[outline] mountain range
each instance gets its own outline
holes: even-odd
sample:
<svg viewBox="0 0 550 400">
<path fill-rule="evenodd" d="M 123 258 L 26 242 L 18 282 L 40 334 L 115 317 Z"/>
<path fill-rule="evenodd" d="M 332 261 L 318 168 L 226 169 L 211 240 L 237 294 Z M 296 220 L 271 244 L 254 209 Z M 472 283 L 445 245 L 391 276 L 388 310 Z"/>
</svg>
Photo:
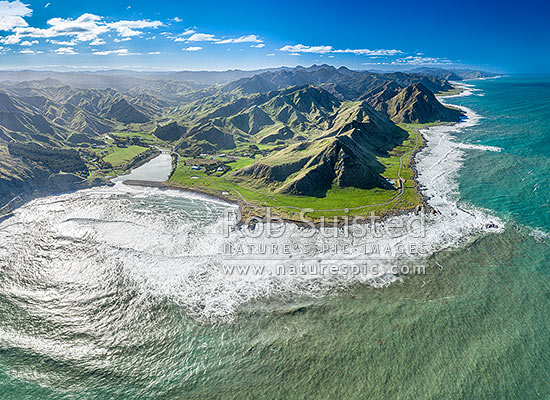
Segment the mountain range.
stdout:
<svg viewBox="0 0 550 400">
<path fill-rule="evenodd" d="M 276 192 L 297 195 L 323 196 L 330 187 L 386 187 L 387 183 L 380 175 L 383 169 L 376 159 L 402 142 L 408 135 L 396 123 L 457 122 L 462 115 L 460 111 L 443 106 L 434 95 L 454 89 L 450 81 L 490 75 L 482 72 L 420 69 L 411 72 L 376 73 L 326 65 L 314 65 L 310 67 L 282 68 L 252 71 L 149 73 L 110 71 L 95 73 L 0 72 L 0 95 L 0 146 L 7 150 L 18 148 L 19 154 L 10 154 L 14 177 L 33 174 L 25 169 L 24 148 L 42 155 L 34 159 L 27 157 L 27 165 L 43 165 L 38 170 L 56 171 L 42 162 L 56 149 L 73 148 L 80 151 L 104 145 L 110 136 L 126 132 L 152 135 L 184 156 L 223 151 L 242 153 L 250 146 L 264 146 L 265 157 L 250 166 L 231 172 L 230 179 L 249 180 L 258 185 L 268 185 Z M 6 146 L 11 143 L 36 144 L 45 150 L 27 147 Z M 2 179 L 10 179 L 10 171 L 6 164 Z"/>
</svg>

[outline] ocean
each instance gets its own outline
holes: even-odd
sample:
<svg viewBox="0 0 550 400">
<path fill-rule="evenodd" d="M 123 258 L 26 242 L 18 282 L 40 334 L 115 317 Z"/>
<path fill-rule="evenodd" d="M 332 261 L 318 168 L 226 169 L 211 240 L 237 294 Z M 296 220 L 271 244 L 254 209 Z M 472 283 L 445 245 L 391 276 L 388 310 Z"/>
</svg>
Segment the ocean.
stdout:
<svg viewBox="0 0 550 400">
<path fill-rule="evenodd" d="M 404 276 L 386 273 L 348 278 L 341 276 L 228 276 L 220 266 L 221 220 L 231 205 L 183 193 L 125 186 L 91 189 L 33 200 L 0 224 L 0 399 L 288 399 L 456 399 L 550 399 L 550 190 L 550 76 L 514 76 L 466 82 L 468 95 L 444 99 L 446 103 L 465 108 L 468 118 L 455 127 L 434 127 L 424 131 L 427 145 L 416 157 L 422 191 L 439 214 L 429 217 L 423 241 L 432 247 L 421 259 L 426 273 Z M 357 245 L 352 239 L 334 239 L 317 236 L 304 239 L 292 225 L 278 242 L 332 244 L 335 240 Z M 323 260 L 335 256 L 334 252 L 315 253 L 307 255 Z M 412 243 L 414 238 L 404 235 L 387 243 Z M 227 240 L 236 245 L 244 241 L 233 233 Z M 260 262 L 269 267 L 271 261 L 263 257 Z M 350 263 L 358 256 L 346 255 Z"/>
</svg>

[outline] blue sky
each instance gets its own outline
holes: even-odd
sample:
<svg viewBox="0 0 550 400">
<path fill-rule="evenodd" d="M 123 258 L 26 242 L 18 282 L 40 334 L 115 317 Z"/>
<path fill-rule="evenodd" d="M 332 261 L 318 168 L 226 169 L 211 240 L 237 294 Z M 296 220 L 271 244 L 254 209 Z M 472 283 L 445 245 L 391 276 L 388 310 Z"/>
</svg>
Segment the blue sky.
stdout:
<svg viewBox="0 0 550 400">
<path fill-rule="evenodd" d="M 354 69 L 401 69 L 419 66 L 471 66 L 508 73 L 550 73 L 550 7 L 542 2 L 525 1 L 521 2 L 426 1 L 416 4 L 412 1 L 338 1 L 216 2 L 205 0 L 197 2 L 152 1 L 81 1 L 49 0 L 39 1 L 0 1 L 0 69 L 83 69 L 124 68 L 160 70 L 197 70 L 252 69 L 284 65 L 289 66 L 323 63 L 347 66 Z"/>
</svg>

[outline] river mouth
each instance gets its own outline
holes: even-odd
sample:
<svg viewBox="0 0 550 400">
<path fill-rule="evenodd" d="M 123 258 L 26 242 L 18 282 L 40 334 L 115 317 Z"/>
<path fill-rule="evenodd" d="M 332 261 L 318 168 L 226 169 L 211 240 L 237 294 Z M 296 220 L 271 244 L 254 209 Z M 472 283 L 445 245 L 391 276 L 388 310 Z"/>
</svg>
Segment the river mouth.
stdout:
<svg viewBox="0 0 550 400">
<path fill-rule="evenodd" d="M 224 237 L 223 218 L 231 205 L 172 190 L 122 185 L 95 188 L 34 200 L 15 210 L 14 216 L 0 223 L 0 377 L 5 398 L 125 398 L 200 399 L 223 398 L 356 398 L 372 396 L 383 398 L 502 398 L 536 398 L 548 391 L 548 344 L 550 340 L 548 321 L 550 284 L 548 235 L 538 235 L 488 215 L 484 210 L 461 205 L 456 180 L 466 150 L 497 155 L 499 147 L 462 145 L 452 138 L 458 127 L 432 128 L 426 133 L 427 145 L 417 158 L 421 183 L 440 214 L 428 217 L 425 238 L 418 239 L 403 235 L 389 241 L 390 247 L 420 241 L 439 245 L 421 259 L 426 262 L 426 275 L 405 278 L 390 274 L 376 276 L 303 276 L 227 275 L 222 266 L 226 261 L 244 256 L 223 253 L 224 245 L 247 249 L 251 245 L 263 266 L 270 267 L 275 255 L 265 254 L 262 245 L 318 245 L 286 260 L 288 265 L 306 259 L 331 261 L 343 254 L 324 246 L 334 244 L 361 247 L 366 240 L 316 235 L 303 239 L 304 229 L 290 224 L 282 238 L 241 237 L 234 232 Z M 490 221 L 497 223 L 501 229 L 485 229 Z"/>
<path fill-rule="evenodd" d="M 110 181 L 114 183 L 123 182 L 127 180 L 137 180 L 157 182 L 165 182 L 169 178 L 172 166 L 171 167 L 172 159 L 170 153 L 164 150 L 161 154 L 139 167 L 134 169 L 129 174 L 117 176 Z"/>
<path fill-rule="evenodd" d="M 462 151 L 452 139 L 452 133 L 476 122 L 476 115 L 467 109 L 469 118 L 462 125 L 431 128 L 424 132 L 428 145 L 416 156 L 419 179 L 430 198 L 429 203 L 440 211 L 437 215 L 403 215 L 369 225 L 320 229 L 280 223 L 272 230 L 271 224 L 258 224 L 251 232 L 230 219 L 236 207 L 226 203 L 170 189 L 124 185 L 125 180 L 163 182 L 168 178 L 171 168 L 171 154 L 163 153 L 130 173 L 113 179 L 115 186 L 89 189 L 35 200 L 16 210 L 15 215 L 1 225 L 2 258 L 6 261 L 7 269 L 29 274 L 22 281 L 32 280 L 33 275 L 53 274 L 42 278 L 57 287 L 59 271 L 70 287 L 73 280 L 84 283 L 73 288 L 77 292 L 99 280 L 104 283 L 105 297 L 120 289 L 121 279 L 145 298 L 160 298 L 178 305 L 190 318 L 200 323 L 226 323 L 235 321 L 242 307 L 252 302 L 267 299 L 311 299 L 334 294 L 359 284 L 378 288 L 387 286 L 414 268 L 413 273 L 420 273 L 427 258 L 443 249 L 460 245 L 488 231 L 499 231 L 486 228 L 495 219 L 478 210 L 464 210 L 454 201 L 456 171 L 460 168 Z M 388 231 L 388 226 L 397 226 L 396 230 Z"/>
</svg>

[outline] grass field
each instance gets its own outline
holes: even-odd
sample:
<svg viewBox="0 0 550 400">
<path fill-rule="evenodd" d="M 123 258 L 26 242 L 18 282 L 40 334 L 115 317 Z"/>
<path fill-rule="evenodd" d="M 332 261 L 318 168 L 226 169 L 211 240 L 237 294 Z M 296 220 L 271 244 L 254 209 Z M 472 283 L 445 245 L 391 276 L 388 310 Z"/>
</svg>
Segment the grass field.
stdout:
<svg viewBox="0 0 550 400">
<path fill-rule="evenodd" d="M 114 168 L 120 167 L 128 162 L 137 155 L 147 150 L 147 147 L 137 146 L 131 146 L 123 148 L 121 147 L 114 146 L 103 150 L 103 149 L 98 151 L 106 151 L 109 153 L 103 157 L 104 161 L 111 163 Z"/>
<path fill-rule="evenodd" d="M 320 198 L 307 196 L 298 196 L 276 193 L 272 187 L 258 185 L 252 182 L 237 182 L 228 174 L 221 175 L 217 173 L 208 174 L 203 171 L 192 170 L 190 166 L 180 165 L 169 180 L 169 185 L 184 187 L 198 190 L 216 195 L 223 195 L 245 204 L 248 208 L 261 207 L 272 207 L 278 215 L 290 218 L 297 218 L 303 209 L 314 209 L 305 215 L 314 220 L 321 217 L 340 216 L 369 215 L 373 212 L 378 215 L 382 215 L 397 209 L 406 209 L 413 208 L 422 202 L 416 190 L 411 162 L 415 149 L 421 146 L 422 138 L 417 129 L 423 125 L 401 125 L 409 134 L 408 138 L 399 146 L 392 150 L 387 157 L 377 158 L 386 168 L 382 176 L 396 181 L 396 190 L 389 190 L 377 188 L 367 190 L 352 188 L 333 188 L 328 191 L 325 197 Z M 244 158 L 227 164 L 235 170 L 254 163 L 253 158 Z M 399 175 L 401 175 L 403 188 L 399 182 Z M 400 170 L 400 159 L 403 163 Z"/>
<path fill-rule="evenodd" d="M 156 145 L 162 147 L 169 147 L 169 145 L 165 142 L 157 138 L 150 133 L 146 132 L 113 132 L 109 134 L 111 137 L 130 138 L 138 138 L 144 142 L 150 145 Z"/>
<path fill-rule="evenodd" d="M 254 163 L 255 159 L 251 158 L 242 158 L 235 161 L 226 164 L 229 166 L 234 170 L 236 170 L 252 164 Z"/>
</svg>

